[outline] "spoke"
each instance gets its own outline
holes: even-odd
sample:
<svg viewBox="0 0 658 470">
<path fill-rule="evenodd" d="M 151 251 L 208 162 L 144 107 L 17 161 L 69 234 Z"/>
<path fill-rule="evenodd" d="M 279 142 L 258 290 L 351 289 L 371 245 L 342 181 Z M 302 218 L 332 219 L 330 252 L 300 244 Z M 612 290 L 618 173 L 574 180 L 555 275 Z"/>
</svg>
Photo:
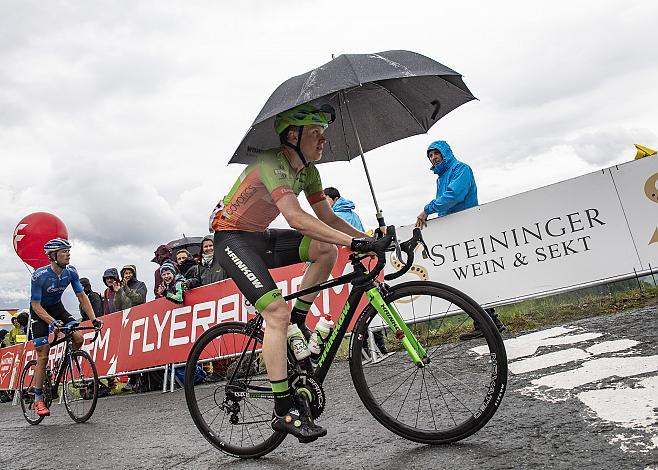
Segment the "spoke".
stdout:
<svg viewBox="0 0 658 470">
<path fill-rule="evenodd" d="M 451 410 L 450 409 L 443 393 L 436 379 L 433 374 L 432 375 L 430 370 L 430 374 L 434 380 L 437 386 L 437 390 L 441 396 L 442 399 L 450 416 L 454 423 L 456 427 L 457 425 L 456 420 L 455 420 Z"/>
<path fill-rule="evenodd" d="M 207 399 L 212 397 L 214 398 L 216 390 L 214 392 L 209 395 L 206 396 L 202 398 L 197 398 L 196 401 L 199 402 Z M 196 392 L 195 395 L 196 397 Z"/>
<path fill-rule="evenodd" d="M 412 373 L 410 374 L 393 390 L 385 400 L 380 403 L 380 406 L 384 404 L 390 398 L 392 397 L 395 392 L 403 386 L 407 379 L 411 377 L 414 373 L 417 373 L 417 369 L 416 371 L 412 371 Z"/>
<path fill-rule="evenodd" d="M 416 371 L 407 391 L 400 407 L 400 409 L 397 414 L 396 419 L 398 418 L 400 414 L 413 385 L 413 384 L 415 381 L 415 377 L 418 372 L 419 371 Z"/>
<path fill-rule="evenodd" d="M 265 441 L 266 439 L 262 432 L 260 428 L 260 426 L 256 426 L 256 430 L 258 431 L 260 435 L 262 440 Z M 253 412 L 250 411 L 250 412 L 252 416 L 252 420 L 256 421 L 255 417 L 254 416 Z M 253 407 L 253 404 L 249 404 L 249 405 Z"/>
<path fill-rule="evenodd" d="M 425 388 L 429 406 L 431 411 L 432 419 L 434 426 L 435 431 L 437 428 L 436 422 L 432 405 L 432 403 L 431 399 L 429 395 L 429 391 L 427 383 L 425 381 L 425 372 L 423 369 L 423 383 L 425 384 Z M 422 395 L 422 390 L 421 393 Z"/>
<path fill-rule="evenodd" d="M 461 380 L 446 370 L 439 364 L 438 363 L 437 368 L 438 369 L 460 384 L 464 386 L 464 389 L 468 388 L 472 388 L 474 386 L 465 383 Z M 466 372 L 474 375 L 477 373 L 475 372 Z M 488 383 L 487 386 L 483 386 L 484 389 L 488 389 Z M 460 373 L 465 373 L 465 371 L 460 371 Z"/>
<path fill-rule="evenodd" d="M 251 406 L 262 413 L 268 414 L 266 413 L 269 413 L 265 410 L 259 407 L 253 403 L 251 402 L 249 402 L 250 407 Z"/>
<path fill-rule="evenodd" d="M 200 414 L 203 415 L 204 415 L 208 413 L 214 409 L 219 408 L 221 408 L 220 405 L 216 404 L 215 405 L 209 408 L 205 411 Z M 211 422 L 209 425 L 209 427 L 211 423 L 212 424 Z"/>
<path fill-rule="evenodd" d="M 467 406 L 444 384 L 442 384 L 443 386 L 453 398 L 459 402 L 467 411 L 473 415 L 474 414 L 472 410 Z M 429 372 L 434 378 L 434 375 L 430 369 Z"/>
<path fill-rule="evenodd" d="M 412 364 L 412 365 L 393 375 L 387 377 L 376 383 L 371 385 L 369 388 L 371 388 L 381 384 L 394 378 L 405 373 L 405 372 L 412 371 L 412 372 L 418 368 L 415 364 Z"/>
</svg>

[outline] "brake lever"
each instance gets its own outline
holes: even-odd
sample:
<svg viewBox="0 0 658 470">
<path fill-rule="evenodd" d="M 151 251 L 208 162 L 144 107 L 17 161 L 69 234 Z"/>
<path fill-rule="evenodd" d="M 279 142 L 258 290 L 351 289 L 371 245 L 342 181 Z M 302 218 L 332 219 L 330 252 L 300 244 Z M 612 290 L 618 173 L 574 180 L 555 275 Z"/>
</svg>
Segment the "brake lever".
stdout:
<svg viewBox="0 0 658 470">
<path fill-rule="evenodd" d="M 394 243 L 395 243 L 395 252 L 397 260 L 401 262 L 401 249 L 399 241 L 396 233 L 395 226 L 391 225 L 392 226 L 387 227 L 387 235 L 390 234 L 392 235 Z"/>
<path fill-rule="evenodd" d="M 433 257 L 430 254 L 430 252 L 422 236 L 420 229 L 416 229 L 413 231 L 418 231 L 417 233 L 418 243 L 420 243 L 423 248 L 421 255 L 422 255 L 423 259 L 428 259 L 428 258 L 433 261 L 435 261 Z"/>
</svg>

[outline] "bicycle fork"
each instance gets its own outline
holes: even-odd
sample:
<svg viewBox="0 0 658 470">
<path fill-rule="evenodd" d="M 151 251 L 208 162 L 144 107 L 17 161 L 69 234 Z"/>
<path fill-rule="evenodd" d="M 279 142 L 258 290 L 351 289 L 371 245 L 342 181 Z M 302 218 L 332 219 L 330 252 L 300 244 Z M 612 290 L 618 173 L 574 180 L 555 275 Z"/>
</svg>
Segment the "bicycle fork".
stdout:
<svg viewBox="0 0 658 470">
<path fill-rule="evenodd" d="M 423 367 L 430 362 L 426 351 L 406 324 L 395 307 L 384 300 L 378 288 L 374 287 L 365 292 L 370 303 L 395 333 L 395 337 L 399 340 L 404 348 L 407 352 L 412 362 L 419 367 Z"/>
</svg>

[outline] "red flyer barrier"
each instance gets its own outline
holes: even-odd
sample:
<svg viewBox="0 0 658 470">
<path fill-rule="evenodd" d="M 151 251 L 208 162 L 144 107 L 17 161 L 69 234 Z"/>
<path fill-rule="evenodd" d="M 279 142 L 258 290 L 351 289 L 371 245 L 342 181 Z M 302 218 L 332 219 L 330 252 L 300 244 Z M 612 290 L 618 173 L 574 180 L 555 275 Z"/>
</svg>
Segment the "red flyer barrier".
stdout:
<svg viewBox="0 0 658 470">
<path fill-rule="evenodd" d="M 231 279 L 185 292 L 185 303 L 178 305 L 162 297 L 138 306 L 101 317 L 105 324 L 96 341 L 92 343 L 95 331 L 87 331 L 83 333 L 85 340 L 83 347 L 94 359 L 99 376 L 116 375 L 167 364 L 185 362 L 192 345 L 202 333 L 218 323 L 229 321 L 247 321 L 250 316 L 243 297 Z M 340 313 L 351 289 L 351 285 L 347 284 L 321 291 L 308 315 L 307 323 L 312 329 L 320 316 L 330 314 L 336 319 Z M 25 353 L 21 359 L 22 346 L 19 352 L 13 350 L 4 355 L 11 348 L 3 349 L 3 361 L 0 367 L 0 385 L 12 388 L 17 386 L 22 365 L 32 359 L 36 359 L 36 353 L 30 340 L 25 347 Z M 299 290 L 305 265 L 299 264 L 273 270 L 273 277 L 284 296 Z M 334 278 L 351 271 L 347 250 L 341 249 L 332 274 Z M 65 344 L 61 343 L 49 351 L 49 366 L 54 370 L 56 363 L 63 355 Z M 10 373 L 2 372 L 13 367 L 18 369 L 17 378 L 10 384 Z M 366 301 L 362 300 L 359 310 L 365 306 Z"/>
<path fill-rule="evenodd" d="M 246 321 L 249 317 L 243 296 L 231 280 L 221 282 L 191 290 L 185 293 L 185 301 L 181 306 L 165 299 L 158 299 L 118 313 L 122 318 L 122 329 L 118 352 L 118 359 L 115 373 L 119 373 L 167 364 L 185 362 L 190 349 L 198 337 L 205 331 L 216 324 L 227 321 Z M 320 315 L 331 314 L 337 318 L 346 300 L 350 289 L 350 285 L 344 285 L 322 291 L 310 311 L 307 323 L 312 329 Z M 272 271 L 273 277 L 284 296 L 299 289 L 303 275 L 304 264 L 281 268 Z M 337 277 L 352 269 L 347 262 L 348 252 L 342 251 L 332 274 Z"/>
<path fill-rule="evenodd" d="M 18 385 L 22 368 L 22 354 L 24 346 L 23 344 L 19 344 L 9 347 L 0 349 L 0 390 L 8 390 L 15 389 Z"/>
</svg>

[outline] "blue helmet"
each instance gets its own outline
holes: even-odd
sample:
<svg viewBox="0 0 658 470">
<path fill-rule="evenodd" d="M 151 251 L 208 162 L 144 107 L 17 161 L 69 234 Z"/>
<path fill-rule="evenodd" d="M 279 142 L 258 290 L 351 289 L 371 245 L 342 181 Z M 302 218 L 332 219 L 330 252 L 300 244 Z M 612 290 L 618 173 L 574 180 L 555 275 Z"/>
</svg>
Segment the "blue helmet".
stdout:
<svg viewBox="0 0 658 470">
<path fill-rule="evenodd" d="M 71 249 L 71 244 L 66 239 L 62 238 L 56 238 L 47 242 L 44 246 L 44 250 L 46 254 L 50 254 L 64 249 Z"/>
</svg>

